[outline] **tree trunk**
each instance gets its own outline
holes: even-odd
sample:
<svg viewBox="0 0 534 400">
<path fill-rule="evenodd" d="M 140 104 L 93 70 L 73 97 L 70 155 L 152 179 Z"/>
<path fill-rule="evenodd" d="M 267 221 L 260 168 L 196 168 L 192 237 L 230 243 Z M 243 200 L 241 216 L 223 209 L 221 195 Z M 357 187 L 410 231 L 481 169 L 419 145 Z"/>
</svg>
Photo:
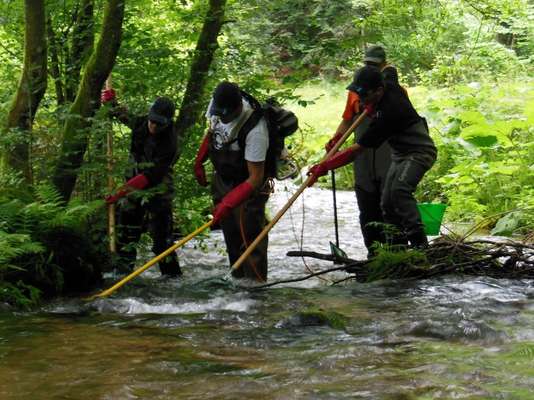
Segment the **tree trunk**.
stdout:
<svg viewBox="0 0 534 400">
<path fill-rule="evenodd" d="M 70 62 L 66 66 L 66 79 L 65 92 L 67 101 L 72 102 L 76 95 L 77 85 L 79 81 L 81 68 L 91 53 L 94 43 L 94 20 L 93 13 L 94 9 L 93 0 L 82 0 L 79 11 L 78 11 L 72 34 L 72 40 L 69 55 L 66 60 Z"/>
<path fill-rule="evenodd" d="M 34 118 L 41 100 L 45 93 L 47 85 L 47 56 L 45 0 L 25 0 L 25 45 L 23 69 L 16 94 L 8 113 L 7 122 L 7 129 L 18 128 L 17 144 L 4 155 L 4 162 L 16 171 L 21 171 L 27 182 L 31 183 L 32 177 L 30 159 L 30 133 Z"/>
<path fill-rule="evenodd" d="M 85 67 L 78 89 L 76 97 L 70 108 L 63 130 L 63 140 L 58 161 L 53 176 L 52 180 L 65 201 L 69 200 L 73 191 L 77 177 L 88 143 L 88 129 L 91 125 L 91 118 L 100 105 L 100 93 L 104 83 L 113 68 L 121 42 L 125 0 L 106 0 L 101 35 Z"/>
<path fill-rule="evenodd" d="M 56 99 L 58 106 L 64 105 L 65 101 L 63 83 L 62 83 L 60 66 L 59 55 L 59 47 L 55 33 L 52 24 L 52 20 L 49 13 L 47 20 L 47 31 L 48 45 L 50 56 L 50 75 L 54 82 L 56 94 Z"/>
<path fill-rule="evenodd" d="M 202 30 L 198 39 L 190 70 L 187 86 L 176 123 L 176 125 L 179 137 L 185 137 L 188 129 L 196 123 L 202 111 L 202 102 L 207 75 L 214 57 L 214 54 L 218 47 L 217 38 L 224 22 L 224 15 L 226 0 L 210 0 L 208 10 L 204 22 Z"/>
</svg>

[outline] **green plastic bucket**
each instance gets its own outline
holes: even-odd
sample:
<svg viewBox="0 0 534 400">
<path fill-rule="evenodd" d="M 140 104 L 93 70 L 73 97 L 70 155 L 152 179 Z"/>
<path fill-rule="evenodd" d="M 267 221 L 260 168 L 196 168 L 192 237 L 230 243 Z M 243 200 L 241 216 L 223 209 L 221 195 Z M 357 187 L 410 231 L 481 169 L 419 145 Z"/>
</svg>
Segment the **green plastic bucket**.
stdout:
<svg viewBox="0 0 534 400">
<path fill-rule="evenodd" d="M 439 235 L 440 231 L 440 228 L 445 210 L 447 206 L 441 203 L 419 203 L 417 204 L 422 221 L 424 225 L 425 234 L 430 235 Z"/>
</svg>

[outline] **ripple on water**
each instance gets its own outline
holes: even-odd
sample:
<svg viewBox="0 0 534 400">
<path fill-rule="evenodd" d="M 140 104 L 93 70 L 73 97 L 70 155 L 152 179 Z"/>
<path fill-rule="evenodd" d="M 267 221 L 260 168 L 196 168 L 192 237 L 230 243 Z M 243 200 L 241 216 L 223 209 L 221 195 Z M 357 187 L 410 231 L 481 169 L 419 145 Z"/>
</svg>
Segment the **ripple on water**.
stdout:
<svg viewBox="0 0 534 400">
<path fill-rule="evenodd" d="M 205 313 L 211 311 L 222 311 L 247 312 L 256 305 L 256 301 L 249 298 L 245 298 L 239 294 L 218 297 L 207 300 L 197 300 L 190 302 L 170 302 L 148 303 L 145 300 L 132 298 L 118 299 L 102 299 L 95 301 L 93 305 L 99 312 L 127 314 L 192 314 Z"/>
</svg>

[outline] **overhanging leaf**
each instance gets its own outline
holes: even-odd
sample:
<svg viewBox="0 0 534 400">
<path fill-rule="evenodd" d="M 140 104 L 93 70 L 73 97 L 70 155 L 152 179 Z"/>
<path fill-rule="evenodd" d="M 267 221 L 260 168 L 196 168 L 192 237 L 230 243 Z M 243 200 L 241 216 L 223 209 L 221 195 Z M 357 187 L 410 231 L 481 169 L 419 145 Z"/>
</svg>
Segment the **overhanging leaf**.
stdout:
<svg viewBox="0 0 534 400">
<path fill-rule="evenodd" d="M 481 124 L 472 125 L 462 130 L 460 137 L 465 140 L 473 144 L 478 147 L 490 147 L 498 143 L 498 139 L 497 135 L 492 132 L 492 127 L 485 122 Z"/>
<path fill-rule="evenodd" d="M 494 235 L 508 236 L 512 234 L 518 227 L 521 219 L 521 213 L 517 212 L 513 212 L 506 215 L 499 219 L 494 228 L 492 229 L 491 234 Z"/>
<path fill-rule="evenodd" d="M 467 125 L 478 125 L 483 124 L 481 125 L 487 124 L 486 120 L 484 116 L 484 115 L 477 111 L 465 111 L 461 113 L 460 113 L 458 117 L 463 122 Z"/>
</svg>

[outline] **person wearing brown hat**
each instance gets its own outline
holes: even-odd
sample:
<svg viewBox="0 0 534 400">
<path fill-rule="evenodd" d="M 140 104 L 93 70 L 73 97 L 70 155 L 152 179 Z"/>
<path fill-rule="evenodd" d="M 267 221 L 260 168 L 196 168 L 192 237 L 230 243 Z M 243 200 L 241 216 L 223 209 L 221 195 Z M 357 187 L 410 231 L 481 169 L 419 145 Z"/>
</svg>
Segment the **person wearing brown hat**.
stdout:
<svg viewBox="0 0 534 400">
<path fill-rule="evenodd" d="M 269 133 L 265 118 L 257 101 L 241 90 L 237 84 L 229 82 L 221 82 L 215 89 L 206 114 L 209 124 L 209 129 L 200 146 L 194 165 L 195 177 L 200 185 L 206 186 L 207 182 L 203 164 L 209 158 L 214 168 L 211 184 L 212 193 L 215 206 L 213 213 L 213 223 L 221 226 L 225 241 L 229 260 L 232 265 L 237 261 L 246 248 L 260 233 L 266 224 L 265 206 L 270 194 L 269 181 L 265 173 L 267 152 L 269 145 Z M 234 277 L 266 281 L 268 268 L 267 257 L 268 237 L 265 237 L 245 261 L 239 269 L 232 271 Z"/>
<path fill-rule="evenodd" d="M 437 150 L 429 134 L 426 120 L 418 115 L 405 92 L 398 84 L 385 80 L 380 70 L 371 66 L 365 66 L 357 71 L 355 78 L 349 87 L 357 93 L 361 102 L 372 119 L 367 130 L 358 138 L 355 144 L 311 168 L 308 173 L 314 179 L 310 179 L 310 186 L 314 184 L 319 177 L 326 174 L 330 170 L 335 169 L 351 162 L 368 148 L 376 148 L 386 141 L 392 149 L 392 161 L 387 173 L 380 201 L 384 222 L 396 226 L 399 232 L 391 241 L 395 244 L 405 244 L 407 239 L 413 247 L 426 247 L 428 243 L 413 194 L 420 181 L 436 160 Z"/>
<path fill-rule="evenodd" d="M 364 64 L 369 66 L 373 66 L 379 69 L 382 73 L 386 81 L 392 81 L 398 83 L 398 73 L 395 67 L 387 62 L 385 50 L 382 46 L 378 45 L 371 45 L 365 50 L 364 57 Z"/>
<path fill-rule="evenodd" d="M 386 238 L 380 223 L 384 223 L 380 202 L 387 172 L 391 163 L 391 149 L 386 141 L 380 147 L 366 149 L 354 162 L 355 191 L 359 212 L 359 220 L 364 243 L 368 251 L 368 258 L 374 254 L 374 242 L 385 243 Z M 347 88 L 347 98 L 341 121 L 335 134 L 325 146 L 326 151 L 330 150 L 352 124 L 361 112 L 360 100 L 352 82 Z M 385 51 L 382 46 L 373 45 L 366 49 L 363 60 L 365 65 L 374 66 L 380 69 L 386 81 L 398 83 L 398 74 L 396 68 L 387 63 Z M 355 142 L 359 139 L 368 127 L 371 120 L 368 116 L 355 132 Z"/>
<path fill-rule="evenodd" d="M 106 202 L 109 204 L 118 202 L 117 252 L 130 271 L 135 266 L 136 254 L 134 244 L 138 242 L 145 228 L 145 220 L 148 216 L 148 229 L 153 241 L 152 251 L 156 254 L 161 254 L 173 244 L 173 227 L 172 200 L 174 196 L 173 167 L 179 155 L 179 142 L 173 119 L 175 111 L 174 101 L 166 97 L 158 97 L 150 107 L 147 114 L 138 116 L 131 115 L 126 108 L 117 105 L 115 92 L 111 89 L 107 89 L 102 92 L 101 99 L 102 103 L 111 103 L 113 107 L 110 114 L 129 127 L 132 131 L 128 170 L 125 175 L 126 183 L 112 195 L 106 196 Z M 176 277 L 182 274 L 176 254 L 173 253 L 158 263 L 162 275 Z"/>
</svg>

